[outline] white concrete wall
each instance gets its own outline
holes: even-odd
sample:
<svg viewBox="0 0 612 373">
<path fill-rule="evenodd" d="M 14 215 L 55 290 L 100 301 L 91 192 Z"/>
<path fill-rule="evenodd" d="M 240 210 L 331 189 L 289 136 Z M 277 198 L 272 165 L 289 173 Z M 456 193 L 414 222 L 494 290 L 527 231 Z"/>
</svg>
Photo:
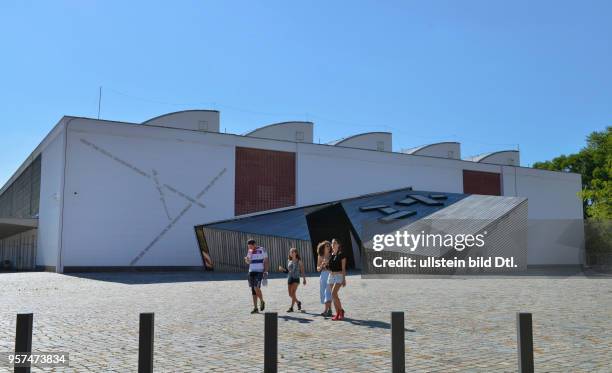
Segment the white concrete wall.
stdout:
<svg viewBox="0 0 612 373">
<path fill-rule="evenodd" d="M 380 152 L 366 152 L 355 149 L 333 149 L 301 145 L 298 157 L 299 183 L 298 203 L 304 205 L 312 204 L 410 186 L 417 190 L 463 193 L 462 176 L 463 169 L 502 173 L 502 195 L 527 197 L 529 201 L 528 215 L 530 219 L 528 265 L 553 264 L 581 264 L 584 238 L 582 227 L 582 203 L 577 194 L 581 187 L 580 175 L 564 173 L 446 159 L 439 159 Z M 330 181 L 320 183 L 312 180 Z"/>
<path fill-rule="evenodd" d="M 463 192 L 462 169 L 503 173 L 503 195 L 529 197 L 529 218 L 582 218 L 582 207 L 576 193 L 580 188 L 580 178 L 576 175 L 454 160 L 331 146 L 271 140 L 240 136 L 179 130 L 82 119 L 75 119 L 70 124 L 68 135 L 68 150 L 62 258 L 64 266 L 129 266 L 132 261 L 145 251 L 137 266 L 201 266 L 201 261 L 193 226 L 233 217 L 235 150 L 237 146 L 296 152 L 297 171 L 296 189 L 297 205 L 301 206 L 410 186 L 415 189 L 459 193 Z M 537 251 L 529 254 L 534 264 L 549 261 L 559 265 L 559 253 L 540 241 L 531 241 Z M 194 198 L 224 168 L 225 173 L 200 201 L 205 207 L 191 203 L 172 189 Z M 562 258 L 568 263 L 576 260 L 578 250 L 570 247 Z M 162 190 L 166 206 L 162 202 L 158 186 Z M 191 204 L 182 217 L 177 216 Z"/>
<path fill-rule="evenodd" d="M 503 190 L 505 195 L 523 196 L 529 199 L 529 210 L 528 263 L 533 265 L 557 264 L 561 265 L 581 263 L 584 246 L 583 213 L 581 200 L 578 196 L 581 186 L 581 178 L 579 174 L 573 174 L 523 168 L 503 166 Z"/>
<path fill-rule="evenodd" d="M 41 163 L 41 179 L 38 236 L 38 245 L 36 259 L 36 265 L 41 266 L 50 266 L 57 268 L 59 252 L 59 248 L 61 244 L 61 220 L 62 190 L 62 182 L 64 169 L 65 130 L 62 123 L 55 132 L 46 147 L 42 150 Z"/>
<path fill-rule="evenodd" d="M 68 134 L 68 147 L 65 206 L 64 213 L 63 266 L 127 266 L 144 251 L 148 250 L 134 266 L 200 266 L 201 260 L 194 234 L 194 226 L 203 222 L 226 218 L 233 215 L 234 183 L 234 146 L 226 141 L 215 141 L 211 139 L 232 139 L 214 133 L 179 131 L 172 129 L 128 125 L 109 122 L 100 125 L 91 120 L 77 119 L 70 123 Z M 186 198 L 196 199 L 198 194 L 225 169 L 225 173 L 195 204 Z"/>
<path fill-rule="evenodd" d="M 362 150 L 340 147 L 328 147 L 300 145 L 298 157 L 298 203 L 302 205 L 308 205 L 322 202 L 411 186 L 416 190 L 426 190 L 454 192 L 458 193 L 462 192 L 462 171 L 454 163 L 439 162 L 444 160 L 428 157 L 407 156 L 403 154 Z"/>
<path fill-rule="evenodd" d="M 309 122 L 285 122 L 283 123 L 278 123 L 259 128 L 246 134 L 246 136 L 253 137 L 299 142 L 312 143 L 313 141 L 313 123 Z M 301 133 L 301 140 L 300 138 L 300 134 L 297 133 Z"/>
</svg>

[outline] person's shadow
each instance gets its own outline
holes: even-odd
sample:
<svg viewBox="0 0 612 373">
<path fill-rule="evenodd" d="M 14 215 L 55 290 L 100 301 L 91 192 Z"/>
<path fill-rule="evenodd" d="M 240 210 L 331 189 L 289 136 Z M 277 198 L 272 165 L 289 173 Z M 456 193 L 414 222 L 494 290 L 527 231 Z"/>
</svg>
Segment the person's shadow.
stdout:
<svg viewBox="0 0 612 373">
<path fill-rule="evenodd" d="M 347 322 L 353 325 L 366 327 L 371 328 L 390 329 L 391 327 L 390 323 L 382 321 L 376 320 L 361 320 L 347 317 L 342 320 L 345 322 Z M 413 329 L 405 328 L 405 332 L 417 332 Z"/>
<path fill-rule="evenodd" d="M 364 320 L 349 318 L 345 318 L 344 320 L 338 322 L 346 322 L 353 325 L 358 326 L 365 327 L 373 329 L 375 328 L 382 329 L 390 329 L 391 327 L 390 323 L 382 321 L 376 320 Z M 292 316 L 288 315 L 281 315 L 277 317 L 286 321 L 296 321 L 303 324 L 308 324 L 313 322 L 314 320 L 309 318 L 305 318 Z M 319 314 L 304 312 L 295 313 L 300 314 L 318 317 L 322 316 Z M 405 328 L 405 332 L 416 332 L 416 330 L 412 329 Z"/>
<path fill-rule="evenodd" d="M 305 324 L 311 323 L 314 321 L 313 320 L 308 318 L 304 318 L 286 315 L 281 315 L 277 317 L 286 321 L 296 321 L 300 323 Z"/>
</svg>

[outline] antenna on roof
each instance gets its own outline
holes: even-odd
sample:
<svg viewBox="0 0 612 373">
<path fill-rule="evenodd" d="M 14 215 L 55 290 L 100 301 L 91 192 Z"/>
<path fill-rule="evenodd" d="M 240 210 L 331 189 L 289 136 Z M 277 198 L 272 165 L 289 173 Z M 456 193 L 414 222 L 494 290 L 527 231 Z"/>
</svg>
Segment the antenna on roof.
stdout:
<svg viewBox="0 0 612 373">
<path fill-rule="evenodd" d="M 101 104 L 102 96 L 102 86 L 100 86 L 99 89 L 99 95 L 98 106 L 98 110 L 97 119 L 100 119 Z"/>
</svg>

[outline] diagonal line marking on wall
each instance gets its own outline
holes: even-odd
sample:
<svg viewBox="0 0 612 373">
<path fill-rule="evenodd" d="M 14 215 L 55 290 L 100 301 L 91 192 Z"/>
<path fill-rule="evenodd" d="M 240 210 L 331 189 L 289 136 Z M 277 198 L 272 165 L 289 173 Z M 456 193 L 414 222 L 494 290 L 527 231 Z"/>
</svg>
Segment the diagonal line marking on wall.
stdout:
<svg viewBox="0 0 612 373">
<path fill-rule="evenodd" d="M 156 188 L 158 191 L 160 195 L 160 199 L 163 205 L 164 209 L 165 212 L 168 218 L 168 220 L 172 220 L 172 218 L 169 212 L 164 193 L 159 182 L 157 175 L 159 174 L 157 172 L 154 168 L 152 171 L 153 178 Z"/>
<path fill-rule="evenodd" d="M 174 193 L 185 199 L 191 203 L 197 205 L 202 208 L 206 208 L 207 207 L 203 204 L 199 202 L 194 198 L 188 196 L 181 192 L 177 190 L 173 187 L 167 184 L 165 184 L 162 186 Z"/>
<path fill-rule="evenodd" d="M 167 226 L 163 228 L 161 232 L 130 262 L 130 266 L 134 266 L 160 239 L 170 231 L 183 216 L 190 210 L 194 203 L 189 203 Z M 197 194 L 197 198 L 199 199 L 204 196 L 217 181 L 220 177 L 224 175 L 227 170 L 226 168 L 223 168 L 206 186 L 201 192 Z"/>
<path fill-rule="evenodd" d="M 100 153 L 122 165 L 130 169 L 136 173 L 140 175 L 149 179 L 153 179 L 155 177 L 135 166 L 128 162 L 114 155 L 110 152 L 96 145 L 85 139 L 81 138 L 80 141 Z M 167 189 L 181 197 L 189 202 L 203 208 L 207 207 L 196 200 L 200 198 L 197 195 L 196 198 L 191 197 L 172 186 L 168 184 L 162 185 Z"/>
</svg>

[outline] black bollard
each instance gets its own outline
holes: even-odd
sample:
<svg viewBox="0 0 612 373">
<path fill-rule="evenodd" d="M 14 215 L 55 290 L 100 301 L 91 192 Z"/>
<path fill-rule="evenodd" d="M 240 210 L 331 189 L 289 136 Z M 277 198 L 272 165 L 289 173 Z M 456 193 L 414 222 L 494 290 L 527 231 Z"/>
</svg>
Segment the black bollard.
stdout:
<svg viewBox="0 0 612 373">
<path fill-rule="evenodd" d="M 278 357 L 277 355 L 278 351 L 278 326 L 277 313 L 273 312 L 266 312 L 265 315 L 264 344 L 264 373 L 277 373 Z"/>
<path fill-rule="evenodd" d="M 15 355 L 31 354 L 32 345 L 33 313 L 27 314 L 18 314 L 16 321 Z M 31 369 L 28 365 L 27 367 L 15 367 L 14 370 L 15 373 L 30 373 Z"/>
<path fill-rule="evenodd" d="M 532 328 L 532 313 L 517 313 L 517 335 L 518 357 L 518 373 L 533 373 L 534 371 L 533 339 Z"/>
<path fill-rule="evenodd" d="M 392 334 L 391 338 L 392 344 L 391 348 L 392 362 L 392 373 L 405 373 L 405 337 L 404 316 L 404 312 L 391 312 L 391 324 Z"/>
<path fill-rule="evenodd" d="M 154 313 L 141 313 L 140 316 L 139 341 L 138 364 L 138 373 L 153 373 L 153 362 L 154 340 Z"/>
</svg>

